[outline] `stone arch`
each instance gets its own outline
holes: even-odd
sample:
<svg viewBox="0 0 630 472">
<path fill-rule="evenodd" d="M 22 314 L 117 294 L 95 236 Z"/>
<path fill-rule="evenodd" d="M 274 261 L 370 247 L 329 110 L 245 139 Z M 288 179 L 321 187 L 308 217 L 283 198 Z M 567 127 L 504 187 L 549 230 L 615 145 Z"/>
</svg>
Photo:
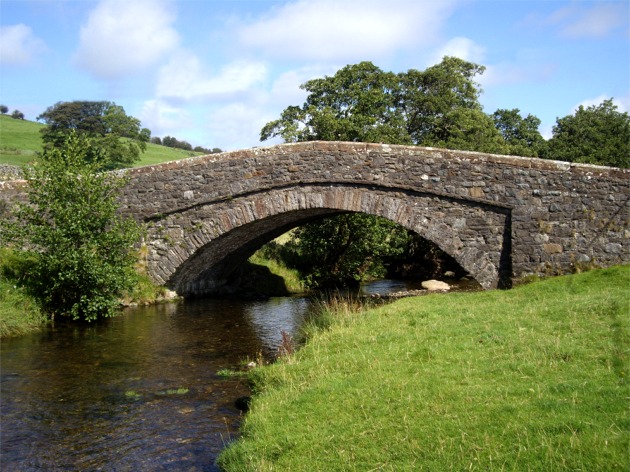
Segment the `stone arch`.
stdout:
<svg viewBox="0 0 630 472">
<path fill-rule="evenodd" d="M 506 285 L 510 272 L 509 262 L 510 244 L 510 212 L 507 208 L 414 191 L 363 185 L 312 185 L 290 186 L 242 195 L 237 198 L 197 205 L 165 216 L 153 223 L 149 231 L 148 269 L 156 280 L 184 295 L 212 293 L 225 282 L 235 268 L 243 262 L 264 243 L 295 227 L 319 218 L 345 212 L 360 212 L 383 217 L 402 225 L 434 243 L 451 256 L 486 289 Z"/>
</svg>

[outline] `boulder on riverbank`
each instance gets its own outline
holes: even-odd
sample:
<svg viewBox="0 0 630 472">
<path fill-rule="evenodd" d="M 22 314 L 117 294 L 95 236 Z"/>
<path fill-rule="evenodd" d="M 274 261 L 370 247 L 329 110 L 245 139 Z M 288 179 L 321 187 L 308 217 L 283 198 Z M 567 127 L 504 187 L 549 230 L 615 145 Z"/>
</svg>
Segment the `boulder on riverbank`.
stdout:
<svg viewBox="0 0 630 472">
<path fill-rule="evenodd" d="M 445 282 L 435 280 L 422 281 L 421 286 L 427 290 L 432 291 L 447 291 L 451 289 L 450 285 Z"/>
</svg>

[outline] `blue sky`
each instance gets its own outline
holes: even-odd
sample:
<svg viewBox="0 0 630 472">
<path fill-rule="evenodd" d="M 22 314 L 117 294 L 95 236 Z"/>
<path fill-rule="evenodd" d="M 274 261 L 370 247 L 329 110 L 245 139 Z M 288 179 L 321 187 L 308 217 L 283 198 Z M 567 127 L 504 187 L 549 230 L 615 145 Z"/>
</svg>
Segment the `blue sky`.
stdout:
<svg viewBox="0 0 630 472">
<path fill-rule="evenodd" d="M 499 108 L 519 108 L 524 115 L 533 114 L 542 119 L 541 132 L 548 138 L 557 118 L 571 114 L 577 106 L 596 104 L 612 96 L 621 111 L 630 111 L 630 2 L 626 0 L 607 1 L 503 0 L 301 0 L 294 1 L 246 0 L 218 1 L 212 0 L 0 0 L 0 103 L 21 111 L 32 121 L 54 102 L 77 100 L 106 100 L 116 102 L 157 136 L 171 135 L 195 145 L 233 150 L 261 145 L 258 134 L 265 123 L 278 117 L 285 106 L 302 104 L 306 95 L 298 86 L 307 80 L 333 74 L 343 66 L 368 60 L 385 70 L 397 72 L 425 68 L 439 62 L 444 55 L 453 55 L 486 66 L 486 72 L 478 79 L 484 91 L 480 99 L 487 114 Z"/>
</svg>

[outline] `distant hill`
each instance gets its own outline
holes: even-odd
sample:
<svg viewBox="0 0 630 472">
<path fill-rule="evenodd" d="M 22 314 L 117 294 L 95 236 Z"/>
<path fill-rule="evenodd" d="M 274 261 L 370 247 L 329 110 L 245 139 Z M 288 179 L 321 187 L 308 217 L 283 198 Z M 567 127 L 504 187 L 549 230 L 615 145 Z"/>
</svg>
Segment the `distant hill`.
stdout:
<svg viewBox="0 0 630 472">
<path fill-rule="evenodd" d="M 40 123 L 31 121 L 14 119 L 6 115 L 0 115 L 0 164 L 19 165 L 28 164 L 36 159 L 36 153 L 42 151 L 42 144 L 40 130 L 45 126 Z M 198 152 L 190 151 L 148 143 L 146 152 L 141 155 L 141 160 L 135 166 L 151 165 L 167 161 L 182 159 L 203 154 Z"/>
</svg>

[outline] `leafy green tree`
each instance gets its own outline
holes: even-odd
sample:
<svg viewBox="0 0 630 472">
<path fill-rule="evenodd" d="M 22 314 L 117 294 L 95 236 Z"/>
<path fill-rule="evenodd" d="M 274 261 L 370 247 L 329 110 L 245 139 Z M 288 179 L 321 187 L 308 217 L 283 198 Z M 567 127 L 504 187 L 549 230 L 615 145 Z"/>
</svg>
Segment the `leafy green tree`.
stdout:
<svg viewBox="0 0 630 472">
<path fill-rule="evenodd" d="M 580 106 L 574 114 L 557 119 L 556 124 L 553 128 L 553 136 L 548 142 L 542 157 L 549 159 L 610 166 L 628 168 L 630 163 L 630 118 L 627 112 L 619 112 L 611 99 L 607 99 L 600 104 L 587 107 Z"/>
<path fill-rule="evenodd" d="M 293 242 L 297 247 L 300 261 L 297 268 L 308 287 L 320 289 L 357 285 L 362 281 L 372 278 L 380 278 L 386 275 L 385 259 L 402 254 L 409 237 L 408 232 L 398 225 L 385 219 L 357 213 L 358 214 L 342 214 L 304 225 L 296 229 L 292 236 Z"/>
<path fill-rule="evenodd" d="M 104 156 L 91 139 L 74 131 L 68 135 L 63 146 L 45 149 L 39 163 L 31 168 L 24 168 L 28 183 L 28 203 L 18 205 L 13 223 L 5 221 L 0 230 L 3 245 L 12 244 L 17 248 L 23 248 L 36 260 L 26 279 L 26 286 L 39 301 L 43 309 L 52 315 L 68 316 L 74 319 L 93 320 L 100 316 L 110 316 L 115 313 L 119 297 L 134 284 L 136 278 L 133 266 L 136 260 L 132 246 L 139 236 L 139 227 L 135 222 L 117 215 L 117 192 L 124 183 L 123 179 L 109 173 L 98 173 Z"/>
<path fill-rule="evenodd" d="M 520 109 L 497 109 L 492 116 L 495 126 L 501 134 L 507 146 L 506 153 L 511 155 L 515 155 L 533 157 L 538 157 L 545 144 L 544 139 L 539 131 L 540 119 L 530 114 L 523 118 L 520 113 Z"/>
<path fill-rule="evenodd" d="M 100 149 L 106 158 L 98 160 L 105 169 L 112 169 L 130 166 L 140 159 L 140 154 L 146 150 L 146 144 L 150 139 L 150 131 L 145 128 L 141 129 L 139 120 L 126 114 L 123 108 L 112 102 L 104 101 L 74 101 L 70 102 L 59 102 L 49 108 L 36 118 L 47 124 L 41 131 L 45 147 L 59 148 L 64 146 L 68 135 L 73 132 L 92 138 L 96 148 Z M 93 162 L 97 162 L 95 156 L 86 154 L 85 158 Z"/>
<path fill-rule="evenodd" d="M 15 119 L 24 120 L 25 118 L 25 117 L 24 113 L 16 109 L 12 112 L 11 117 Z"/>
<path fill-rule="evenodd" d="M 280 136 L 287 142 L 319 140 L 333 140 L 399 143 L 412 144 L 404 126 L 403 116 L 396 107 L 396 90 L 399 86 L 397 75 L 383 71 L 369 62 L 363 62 L 355 65 L 348 65 L 337 72 L 334 76 L 311 80 L 300 86 L 309 92 L 306 102 L 300 107 L 291 105 L 282 112 L 280 119 L 267 123 L 261 131 L 261 141 L 276 136 Z"/>
<path fill-rule="evenodd" d="M 336 140 L 401 144 L 413 144 L 490 152 L 503 152 L 507 148 L 502 137 L 490 118 L 483 111 L 479 99 L 481 90 L 474 80 L 475 76 L 483 73 L 484 67 L 458 58 L 446 56 L 441 63 L 422 71 L 412 70 L 398 74 L 383 71 L 368 61 L 344 67 L 333 76 L 309 81 L 300 86 L 310 93 L 302 106 L 289 106 L 281 114 L 280 118 L 266 124 L 261 131 L 261 141 L 278 136 L 289 142 L 320 140 Z"/>
<path fill-rule="evenodd" d="M 6 105 L 0 105 L 0 114 L 4 114 L 3 115 L 8 113 L 9 109 Z"/>
<path fill-rule="evenodd" d="M 449 149 L 466 150 L 500 154 L 507 153 L 508 147 L 500 134 L 494 125 L 492 118 L 480 110 L 467 108 L 457 108 L 448 113 L 446 116 L 439 118 L 440 126 L 444 128 L 445 132 L 442 140 L 425 144 L 435 147 L 441 147 Z"/>
<path fill-rule="evenodd" d="M 405 117 L 407 129 L 413 143 L 418 145 L 490 152 L 500 152 L 503 145 L 501 137 L 483 111 L 479 99 L 481 88 L 474 78 L 485 71 L 485 67 L 454 57 L 445 56 L 441 62 L 423 71 L 413 70 L 398 75 L 402 84 L 398 105 Z"/>
</svg>

